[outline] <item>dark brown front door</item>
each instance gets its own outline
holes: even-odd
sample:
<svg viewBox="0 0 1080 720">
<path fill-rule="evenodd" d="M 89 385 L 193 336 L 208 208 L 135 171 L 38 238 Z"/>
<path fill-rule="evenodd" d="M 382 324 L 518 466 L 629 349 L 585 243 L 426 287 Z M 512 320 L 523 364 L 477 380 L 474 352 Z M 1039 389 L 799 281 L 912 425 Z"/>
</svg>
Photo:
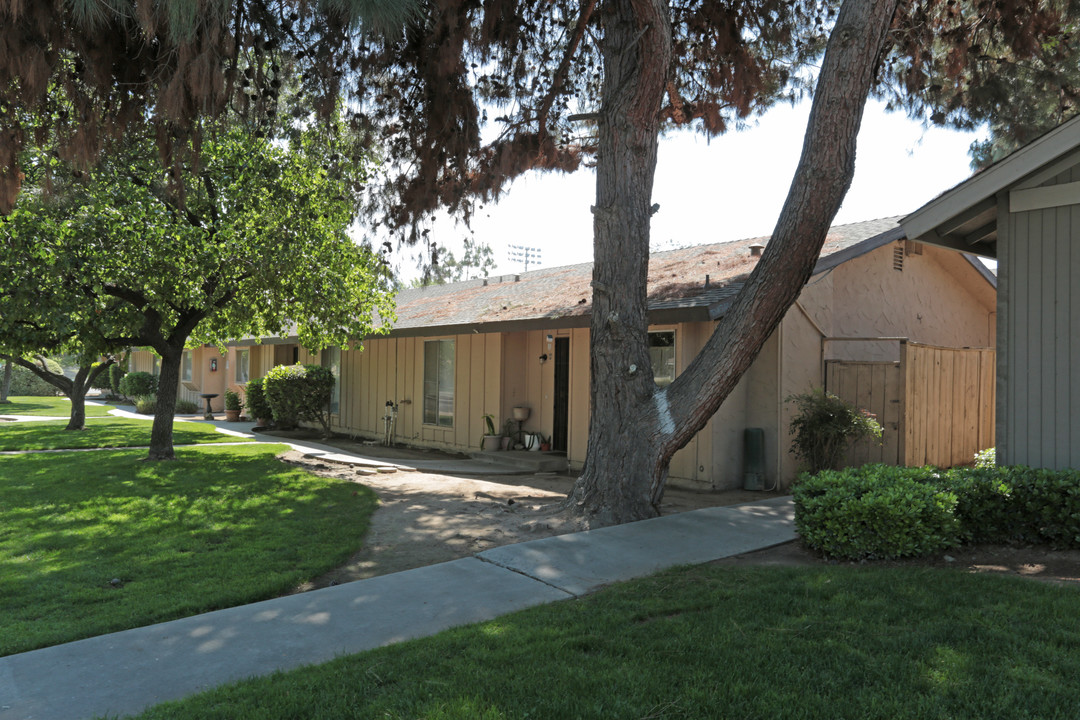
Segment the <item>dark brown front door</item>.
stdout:
<svg viewBox="0 0 1080 720">
<path fill-rule="evenodd" d="M 552 441 L 552 450 L 567 452 L 569 396 L 569 338 L 555 338 L 554 359 L 554 403 Z"/>
</svg>

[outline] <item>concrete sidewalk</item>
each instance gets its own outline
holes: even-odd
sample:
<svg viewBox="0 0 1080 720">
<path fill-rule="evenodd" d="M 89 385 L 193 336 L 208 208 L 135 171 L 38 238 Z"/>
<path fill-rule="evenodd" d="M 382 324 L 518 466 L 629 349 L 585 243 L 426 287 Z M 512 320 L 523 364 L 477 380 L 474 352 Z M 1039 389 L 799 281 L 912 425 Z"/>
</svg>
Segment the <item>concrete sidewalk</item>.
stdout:
<svg viewBox="0 0 1080 720">
<path fill-rule="evenodd" d="M 531 606 L 578 597 L 614 582 L 641 577 L 672 566 L 705 562 L 768 547 L 795 539 L 791 497 L 780 497 L 760 502 L 703 509 L 610 528 L 548 538 L 496 548 L 473 557 L 0 658 L 0 720 L 77 720 L 105 714 L 128 715 L 162 701 L 181 698 L 231 681 L 286 670 L 492 618 Z"/>
<path fill-rule="evenodd" d="M 390 461 L 384 458 L 370 457 L 314 441 L 291 439 L 260 433 L 253 432 L 254 423 L 229 422 L 222 420 L 206 420 L 198 417 L 177 416 L 176 421 L 198 423 L 211 425 L 223 434 L 255 440 L 259 442 L 287 445 L 309 457 L 340 464 L 345 464 L 361 470 L 366 469 L 376 472 L 392 469 L 398 471 L 417 471 L 427 473 L 474 476 L 523 474 L 520 468 L 510 465 L 471 459 L 457 459 L 451 458 L 410 460 L 406 463 Z M 118 406 L 111 414 L 121 417 L 147 419 L 145 415 L 136 414 L 133 407 Z"/>
</svg>

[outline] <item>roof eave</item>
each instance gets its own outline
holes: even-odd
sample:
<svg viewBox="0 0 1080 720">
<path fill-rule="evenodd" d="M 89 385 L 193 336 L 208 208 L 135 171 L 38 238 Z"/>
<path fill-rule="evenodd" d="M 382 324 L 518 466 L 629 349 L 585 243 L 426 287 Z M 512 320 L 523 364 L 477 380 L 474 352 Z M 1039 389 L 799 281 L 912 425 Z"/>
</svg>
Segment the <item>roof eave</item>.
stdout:
<svg viewBox="0 0 1080 720">
<path fill-rule="evenodd" d="M 1080 115 L 1066 122 L 986 169 L 942 194 L 902 220 L 901 226 L 910 238 L 935 244 L 935 229 L 966 209 L 993 196 L 1061 156 L 1080 146 Z"/>
</svg>

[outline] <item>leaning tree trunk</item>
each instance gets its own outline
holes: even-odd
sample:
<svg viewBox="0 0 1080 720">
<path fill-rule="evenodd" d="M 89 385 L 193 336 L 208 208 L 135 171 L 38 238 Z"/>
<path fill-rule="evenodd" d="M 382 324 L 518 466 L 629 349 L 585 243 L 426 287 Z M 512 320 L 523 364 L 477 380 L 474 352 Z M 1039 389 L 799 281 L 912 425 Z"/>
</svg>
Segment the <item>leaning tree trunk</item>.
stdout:
<svg viewBox="0 0 1080 720">
<path fill-rule="evenodd" d="M 13 362 L 29 370 L 46 382 L 54 386 L 70 400 L 71 406 L 68 425 L 65 430 L 82 430 L 85 426 L 85 395 L 98 375 L 112 363 L 111 359 L 97 366 L 80 366 L 75 378 L 71 379 L 62 374 L 51 373 L 47 368 L 43 357 L 39 356 L 41 361 L 40 365 L 21 358 L 14 358 L 8 357 L 8 362 Z"/>
<path fill-rule="evenodd" d="M 653 387 L 646 343 L 646 269 L 649 236 L 647 218 L 641 223 L 642 197 L 648 202 L 652 174 L 646 136 L 658 132 L 641 113 L 659 101 L 663 89 L 654 86 L 651 73 L 641 72 L 635 87 L 632 76 L 610 74 L 608 57 L 645 63 L 638 52 L 619 51 L 619 42 L 630 43 L 624 33 L 605 32 L 605 107 L 616 112 L 602 113 L 598 161 L 592 337 L 592 413 L 586 463 L 568 502 L 594 526 L 657 516 L 672 456 L 701 430 L 734 388 L 809 279 L 829 227 L 853 177 L 856 139 L 864 107 L 898 0 L 845 0 L 837 17 L 820 72 L 799 166 L 773 235 L 758 266 L 700 354 L 680 377 L 665 389 Z M 654 39 L 657 70 L 667 67 L 666 57 Z M 634 265 L 620 274 L 606 272 L 620 263 Z M 646 30 L 636 50 L 642 53 L 652 34 Z M 640 16 L 638 26 L 656 25 Z M 633 173 L 647 171 L 648 183 Z M 641 104 L 623 104 L 630 97 Z"/>
<path fill-rule="evenodd" d="M 173 426 L 183 352 L 183 343 L 178 347 L 158 347 L 161 361 L 149 451 L 147 460 L 170 460 L 175 459 L 173 443 Z"/>
<path fill-rule="evenodd" d="M 672 47 L 669 11 L 664 0 L 613 0 L 602 5 L 604 75 L 603 94 L 598 124 L 597 193 L 594 215 L 594 257 L 591 332 L 591 413 L 588 448 L 584 469 L 567 503 L 594 525 L 624 522 L 657 514 L 648 499 L 648 487 L 655 471 L 664 419 L 653 379 L 647 343 L 647 312 L 646 293 L 652 190 L 657 154 L 661 104 L 671 68 Z"/>
<path fill-rule="evenodd" d="M 65 429 L 72 430 L 81 430 L 85 428 L 85 396 L 99 375 L 107 371 L 113 360 L 109 359 L 106 361 L 92 366 L 80 366 L 75 377 L 71 382 L 69 389 L 65 392 L 71 403 L 69 422 Z"/>
</svg>

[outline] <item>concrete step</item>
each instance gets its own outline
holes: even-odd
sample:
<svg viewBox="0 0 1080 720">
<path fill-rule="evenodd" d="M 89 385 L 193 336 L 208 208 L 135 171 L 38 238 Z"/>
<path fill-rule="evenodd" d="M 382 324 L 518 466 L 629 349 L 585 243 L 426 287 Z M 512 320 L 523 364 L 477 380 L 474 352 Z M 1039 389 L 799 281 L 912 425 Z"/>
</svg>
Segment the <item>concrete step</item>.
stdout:
<svg viewBox="0 0 1080 720">
<path fill-rule="evenodd" d="M 474 452 L 469 454 L 471 458 L 478 461 L 496 464 L 513 466 L 529 472 L 561 472 L 567 470 L 568 464 L 565 454 L 558 452 L 501 450 L 488 452 Z"/>
</svg>

